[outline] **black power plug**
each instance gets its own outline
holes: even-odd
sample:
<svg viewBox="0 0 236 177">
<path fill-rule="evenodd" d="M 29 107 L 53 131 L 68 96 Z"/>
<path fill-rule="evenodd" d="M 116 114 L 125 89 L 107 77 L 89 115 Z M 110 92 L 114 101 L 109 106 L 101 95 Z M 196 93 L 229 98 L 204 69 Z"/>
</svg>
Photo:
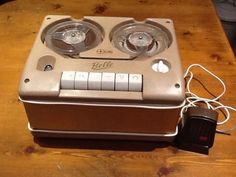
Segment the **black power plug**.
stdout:
<svg viewBox="0 0 236 177">
<path fill-rule="evenodd" d="M 216 111 L 204 108 L 196 107 L 190 107 L 185 114 L 183 119 L 183 123 L 184 124 L 180 125 L 180 130 L 177 136 L 176 140 L 176 144 L 179 149 L 181 149 L 200 153 L 207 154 L 208 154 L 209 148 L 213 147 L 216 129 L 217 124 L 218 114 Z"/>
</svg>

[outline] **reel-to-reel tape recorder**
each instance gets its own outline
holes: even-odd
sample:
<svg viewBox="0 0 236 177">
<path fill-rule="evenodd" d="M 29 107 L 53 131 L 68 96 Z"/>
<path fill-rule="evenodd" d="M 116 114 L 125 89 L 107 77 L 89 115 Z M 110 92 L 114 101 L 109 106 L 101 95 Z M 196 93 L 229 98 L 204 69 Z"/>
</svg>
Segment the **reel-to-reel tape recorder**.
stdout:
<svg viewBox="0 0 236 177">
<path fill-rule="evenodd" d="M 20 84 L 19 95 L 24 104 L 29 122 L 29 128 L 35 136 L 60 137 L 101 138 L 135 139 L 169 141 L 177 134 L 177 126 L 179 118 L 179 110 L 183 106 L 185 97 L 183 76 L 173 23 L 170 19 L 149 18 L 144 21 L 136 21 L 132 18 L 118 17 L 85 17 L 80 20 L 74 19 L 69 16 L 52 16 L 45 17 L 25 66 Z"/>
</svg>

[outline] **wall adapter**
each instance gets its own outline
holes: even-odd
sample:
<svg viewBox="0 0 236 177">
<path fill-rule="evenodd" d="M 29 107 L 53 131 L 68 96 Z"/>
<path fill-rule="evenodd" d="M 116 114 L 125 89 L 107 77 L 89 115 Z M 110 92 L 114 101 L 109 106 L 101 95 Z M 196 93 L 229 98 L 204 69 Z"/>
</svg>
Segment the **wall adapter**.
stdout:
<svg viewBox="0 0 236 177">
<path fill-rule="evenodd" d="M 218 112 L 209 109 L 197 107 L 189 107 L 183 118 L 183 122 L 180 126 L 180 130 L 176 140 L 177 147 L 180 149 L 196 152 L 206 154 L 208 154 L 209 148 L 213 147 L 218 117 Z"/>
</svg>

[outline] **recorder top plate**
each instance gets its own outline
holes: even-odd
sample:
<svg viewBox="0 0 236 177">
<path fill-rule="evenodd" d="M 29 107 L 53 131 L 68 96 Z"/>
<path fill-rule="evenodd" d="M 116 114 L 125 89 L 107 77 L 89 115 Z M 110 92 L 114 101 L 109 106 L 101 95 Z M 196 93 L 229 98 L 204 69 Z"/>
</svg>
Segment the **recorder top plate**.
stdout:
<svg viewBox="0 0 236 177">
<path fill-rule="evenodd" d="M 136 21 L 132 18 L 120 17 L 85 17 L 80 20 L 74 19 L 69 16 L 52 16 L 45 17 L 25 66 L 20 85 L 19 94 L 22 99 L 27 100 L 39 100 L 71 102 L 77 102 L 81 101 L 94 102 L 133 103 L 169 105 L 180 105 L 184 100 L 184 83 L 183 76 L 175 34 L 173 23 L 170 19 L 165 19 L 149 18 L 142 22 Z"/>
</svg>

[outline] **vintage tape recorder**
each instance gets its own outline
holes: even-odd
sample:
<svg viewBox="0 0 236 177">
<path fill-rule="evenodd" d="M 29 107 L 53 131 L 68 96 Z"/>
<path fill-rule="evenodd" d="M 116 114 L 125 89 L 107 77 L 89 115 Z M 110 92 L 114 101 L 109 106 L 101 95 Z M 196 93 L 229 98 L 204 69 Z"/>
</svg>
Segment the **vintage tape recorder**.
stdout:
<svg viewBox="0 0 236 177">
<path fill-rule="evenodd" d="M 143 21 L 137 21 L 133 18 L 117 17 L 93 17 L 87 16 L 80 20 L 67 16 L 52 16 L 45 17 L 25 66 L 20 83 L 19 96 L 24 105 L 29 122 L 28 126 L 35 137 L 62 137 L 120 139 L 132 139 L 166 141 L 170 141 L 176 136 L 180 109 L 184 105 L 185 96 L 184 81 L 173 23 L 170 19 L 148 18 Z"/>
</svg>

